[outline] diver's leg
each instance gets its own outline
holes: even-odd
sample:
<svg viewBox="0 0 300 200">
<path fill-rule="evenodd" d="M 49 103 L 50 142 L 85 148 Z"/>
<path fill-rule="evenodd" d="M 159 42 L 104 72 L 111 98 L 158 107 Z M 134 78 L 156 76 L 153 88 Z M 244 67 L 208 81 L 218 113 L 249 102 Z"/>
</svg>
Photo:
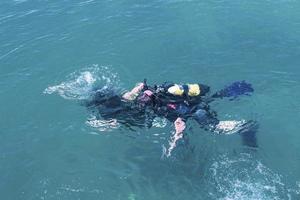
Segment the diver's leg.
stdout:
<svg viewBox="0 0 300 200">
<path fill-rule="evenodd" d="M 238 121 L 221 121 L 217 119 L 216 115 L 213 110 L 209 112 L 203 109 L 199 109 L 193 114 L 193 118 L 197 121 L 200 126 L 206 130 L 220 134 L 228 134 L 233 133 L 230 131 L 232 131 L 244 124 L 244 122 Z"/>
<path fill-rule="evenodd" d="M 216 114 L 213 113 L 215 112 L 209 112 L 203 109 L 198 109 L 192 116 L 198 123 L 201 127 L 207 130 L 214 131 L 215 128 L 219 122 L 220 121 L 216 118 Z"/>
<path fill-rule="evenodd" d="M 216 134 L 217 133 L 226 134 L 231 134 L 236 133 L 240 135 L 241 136 L 243 145 L 245 145 L 249 147 L 258 147 L 257 143 L 257 139 L 256 135 L 258 128 L 258 124 L 257 122 L 252 120 L 248 121 L 236 121 L 232 120 L 234 121 L 220 121 L 217 125 L 215 129 Z"/>
<path fill-rule="evenodd" d="M 243 145 L 245 145 L 249 147 L 258 147 L 256 134 L 258 129 L 258 123 L 255 121 L 249 120 L 251 121 L 234 121 L 236 120 L 228 121 L 219 121 L 216 117 L 215 115 L 211 114 L 205 110 L 201 109 L 199 109 L 193 114 L 193 118 L 200 124 L 200 126 L 207 130 L 220 134 L 228 134 L 237 133 L 242 137 L 242 141 Z"/>
</svg>

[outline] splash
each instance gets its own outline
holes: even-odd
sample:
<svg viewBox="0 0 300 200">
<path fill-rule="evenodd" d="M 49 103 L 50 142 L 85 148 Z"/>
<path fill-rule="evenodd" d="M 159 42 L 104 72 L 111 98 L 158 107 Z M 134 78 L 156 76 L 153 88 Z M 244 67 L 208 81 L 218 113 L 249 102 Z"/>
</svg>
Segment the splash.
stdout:
<svg viewBox="0 0 300 200">
<path fill-rule="evenodd" d="M 117 121 L 116 119 L 102 120 L 98 119 L 94 116 L 91 116 L 85 123 L 91 127 L 95 128 L 99 131 L 104 132 L 110 131 L 114 129 L 116 129 L 120 127 L 120 125 Z"/>
<path fill-rule="evenodd" d="M 214 132 L 218 134 L 224 134 L 228 135 L 236 133 L 240 131 L 246 123 L 246 120 L 239 120 L 241 121 L 234 120 L 230 120 L 228 121 L 220 121 L 219 124 L 216 125 Z"/>
<path fill-rule="evenodd" d="M 73 100 L 88 100 L 93 97 L 93 96 L 96 91 L 103 90 L 111 89 L 117 92 L 120 88 L 120 83 L 118 75 L 111 70 L 108 66 L 102 66 L 94 65 L 91 67 L 87 68 L 74 72 L 67 76 L 66 80 L 57 85 L 50 86 L 44 90 L 44 94 L 57 94 L 64 98 L 64 99 Z M 87 119 L 86 124 L 93 128 L 95 128 L 99 131 L 109 131 L 119 127 L 119 123 L 115 119 L 107 120 L 102 120 L 97 118 L 97 117 L 93 115 Z"/>
<path fill-rule="evenodd" d="M 88 195 L 92 195 L 97 197 L 103 193 L 103 190 L 100 189 L 92 186 L 80 184 L 82 183 L 77 179 L 76 178 L 68 182 L 64 182 L 60 184 L 56 184 L 56 182 L 54 178 L 48 178 L 46 177 L 36 183 L 38 192 L 35 195 L 33 199 L 79 199 L 74 197 L 76 197 L 83 194 Z"/>
<path fill-rule="evenodd" d="M 223 155 L 217 158 L 215 162 L 211 166 L 209 170 L 212 178 L 209 185 L 215 185 L 213 186 L 218 192 L 218 198 L 216 198 L 216 192 L 211 192 L 210 195 L 216 199 L 223 200 L 234 200 L 245 199 L 254 200 L 259 199 L 263 200 L 268 199 L 273 199 L 277 200 L 282 199 L 287 199 L 296 193 L 289 190 L 283 181 L 283 177 L 270 169 L 258 160 L 254 159 L 252 155 L 246 153 L 242 153 L 238 158 L 230 158 L 226 155 Z"/>
<path fill-rule="evenodd" d="M 103 66 L 93 65 L 93 66 L 73 73 L 67 76 L 67 80 L 57 85 L 50 86 L 44 90 L 44 94 L 50 94 L 57 93 L 62 97 L 66 99 L 77 100 L 83 100 L 89 98 L 93 89 L 93 88 L 97 87 L 105 89 L 105 88 L 112 87 L 117 88 L 119 85 L 119 79 L 116 73 L 113 73 L 109 67 Z"/>
<path fill-rule="evenodd" d="M 167 123 L 167 119 L 166 118 L 156 117 L 153 119 L 152 125 L 153 127 L 162 128 L 166 127 Z"/>
<path fill-rule="evenodd" d="M 178 141 L 183 139 L 183 134 L 177 134 L 174 130 L 172 134 L 172 135 L 169 141 L 168 140 L 169 146 L 168 148 L 163 145 L 162 146 L 162 154 L 161 158 L 167 157 L 165 158 L 167 158 L 171 156 L 172 155 L 172 151 L 176 148 Z"/>
</svg>

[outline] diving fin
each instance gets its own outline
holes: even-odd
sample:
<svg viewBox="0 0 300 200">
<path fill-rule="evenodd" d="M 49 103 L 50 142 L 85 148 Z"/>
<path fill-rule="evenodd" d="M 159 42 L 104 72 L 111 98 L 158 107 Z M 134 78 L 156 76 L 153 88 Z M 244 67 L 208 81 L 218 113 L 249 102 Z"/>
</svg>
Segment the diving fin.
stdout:
<svg viewBox="0 0 300 200">
<path fill-rule="evenodd" d="M 250 95 L 254 90 L 251 84 L 243 80 L 244 81 L 237 81 L 232 83 L 231 85 L 227 86 L 223 89 L 217 92 L 210 97 L 214 98 L 219 98 L 228 97 L 232 98 L 229 100 L 233 100 L 242 95 Z"/>
<path fill-rule="evenodd" d="M 241 135 L 243 145 L 244 145 L 248 147 L 256 148 L 258 147 L 257 140 L 257 134 L 259 126 L 257 122 L 252 120 L 250 121 L 249 121 L 245 124 L 244 124 L 242 129 L 239 131 L 240 137 Z"/>
</svg>

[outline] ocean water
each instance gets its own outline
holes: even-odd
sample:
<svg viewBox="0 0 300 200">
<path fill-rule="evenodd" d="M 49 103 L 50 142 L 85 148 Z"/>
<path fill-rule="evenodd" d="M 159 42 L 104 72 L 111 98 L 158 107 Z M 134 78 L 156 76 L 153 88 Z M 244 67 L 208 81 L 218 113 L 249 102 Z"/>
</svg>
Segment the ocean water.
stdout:
<svg viewBox="0 0 300 200">
<path fill-rule="evenodd" d="M 206 199 L 235 200 L 300 199 L 300 65 L 300 1 L 292 0 L 230 0 L 130 0 L 126 1 L 98 0 L 1 0 L 0 7 L 0 200 L 27 200 L 31 199 L 54 200 L 96 199 L 111 200 L 199 200 Z M 167 145 L 173 130 L 172 123 L 158 118 L 154 127 L 129 129 L 121 125 L 105 123 L 96 119 L 80 102 L 88 97 L 93 86 L 115 86 L 120 92 L 130 88 L 145 78 L 152 84 L 167 81 L 180 82 L 199 82 L 207 84 L 215 91 L 236 80 L 246 80 L 253 84 L 255 91 L 251 97 L 245 96 L 233 101 L 225 99 L 216 101 L 211 105 L 222 120 L 256 120 L 259 124 L 257 135 L 259 148 L 252 149 L 242 145 L 240 136 L 236 134 L 228 135 L 213 134 L 201 129 L 192 121 L 188 122 L 186 133 L 189 138 L 189 145 L 178 145 L 171 156 L 167 158 L 163 156 L 163 150 Z"/>
</svg>

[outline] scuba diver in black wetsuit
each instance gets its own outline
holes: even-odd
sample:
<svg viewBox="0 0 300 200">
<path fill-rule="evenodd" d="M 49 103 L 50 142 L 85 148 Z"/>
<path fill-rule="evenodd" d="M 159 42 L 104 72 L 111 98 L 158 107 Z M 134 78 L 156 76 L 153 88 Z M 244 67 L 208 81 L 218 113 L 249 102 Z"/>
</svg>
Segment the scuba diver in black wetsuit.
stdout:
<svg viewBox="0 0 300 200">
<path fill-rule="evenodd" d="M 203 109 L 202 113 L 209 109 L 209 106 L 202 101 L 201 97 L 205 95 L 209 90 L 208 86 L 201 85 L 202 90 L 200 96 L 200 84 L 186 85 L 190 88 L 187 92 L 188 97 L 180 96 L 173 96 L 172 92 L 178 93 L 177 89 L 178 85 L 165 84 L 160 86 L 155 86 L 155 89 L 148 86 L 147 85 L 145 80 L 144 83 L 140 83 L 130 91 L 120 96 L 109 90 L 96 90 L 93 96 L 86 104 L 88 107 L 97 109 L 102 118 L 107 119 L 117 119 L 125 124 L 136 126 L 145 124 L 145 122 L 148 122 L 148 128 L 152 122 L 152 119 L 157 116 L 164 117 L 173 122 L 179 117 L 186 119 L 190 117 L 196 117 L 195 113 L 200 114 L 199 109 Z M 145 121 L 147 117 L 147 121 Z"/>
<path fill-rule="evenodd" d="M 114 119 L 119 122 L 128 126 L 151 127 L 152 121 L 156 116 L 163 117 L 174 123 L 175 129 L 171 146 L 176 144 L 177 140 L 183 137 L 183 133 L 186 127 L 185 122 L 191 118 L 197 121 L 200 125 L 204 129 L 219 133 L 225 133 L 234 129 L 241 122 L 233 121 L 219 121 L 217 118 L 216 112 L 211 110 L 208 104 L 215 99 L 218 98 L 228 97 L 235 98 L 243 94 L 248 94 L 253 92 L 251 85 L 243 81 L 234 83 L 209 97 L 208 94 L 210 89 L 208 86 L 201 84 L 184 84 L 184 85 L 169 83 L 164 83 L 163 85 L 151 87 L 147 85 L 146 80 L 145 79 L 144 83 L 140 83 L 130 91 L 122 95 L 117 95 L 110 91 L 96 91 L 91 101 L 86 104 L 90 107 L 98 108 L 97 109 L 102 118 L 110 120 Z M 249 146 L 257 147 L 255 135 L 250 135 L 247 139 L 250 143 L 246 141 L 245 144 Z"/>
</svg>

